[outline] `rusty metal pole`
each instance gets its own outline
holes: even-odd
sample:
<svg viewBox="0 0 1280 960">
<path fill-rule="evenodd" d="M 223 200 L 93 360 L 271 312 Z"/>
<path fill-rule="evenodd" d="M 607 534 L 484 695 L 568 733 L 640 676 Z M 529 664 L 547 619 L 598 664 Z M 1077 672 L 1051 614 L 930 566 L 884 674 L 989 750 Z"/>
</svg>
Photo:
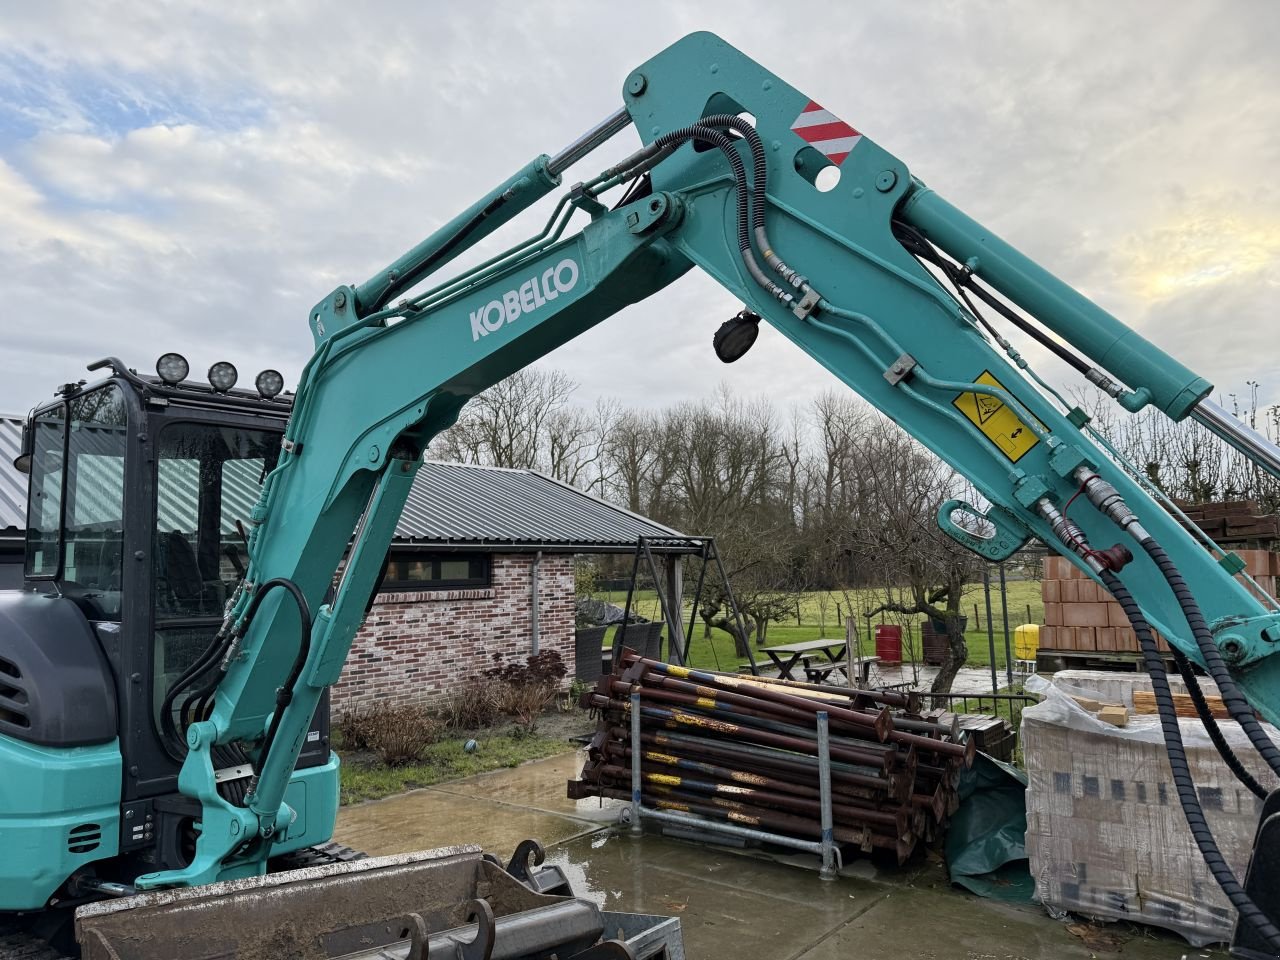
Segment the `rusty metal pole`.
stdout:
<svg viewBox="0 0 1280 960">
<path fill-rule="evenodd" d="M 630 835 L 635 838 L 642 836 L 643 830 L 641 822 L 642 775 L 641 764 L 641 704 L 639 691 L 632 691 L 630 699 L 631 713 L 632 766 L 631 773 L 631 816 Z"/>
<path fill-rule="evenodd" d="M 822 860 L 820 879 L 829 881 L 837 879 L 837 872 L 834 865 L 834 848 L 829 726 L 828 714 L 821 710 L 817 715 L 817 731 L 819 774 Z"/>
</svg>

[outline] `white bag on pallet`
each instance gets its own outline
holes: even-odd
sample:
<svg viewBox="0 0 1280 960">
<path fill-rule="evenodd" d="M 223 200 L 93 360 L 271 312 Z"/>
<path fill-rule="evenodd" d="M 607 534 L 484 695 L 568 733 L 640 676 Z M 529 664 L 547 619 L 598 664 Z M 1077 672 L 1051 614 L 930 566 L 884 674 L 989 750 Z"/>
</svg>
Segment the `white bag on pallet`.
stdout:
<svg viewBox="0 0 1280 960">
<path fill-rule="evenodd" d="M 1196 946 L 1230 939 L 1236 914 L 1206 868 L 1188 828 L 1173 785 L 1158 716 L 1133 715 L 1124 729 L 1100 721 L 1070 698 L 1074 696 L 1106 700 L 1094 689 L 1039 683 L 1036 691 L 1047 699 L 1022 713 L 1021 742 L 1029 782 L 1026 795 L 1028 818 L 1026 845 L 1038 898 L 1046 905 L 1096 918 L 1142 922 L 1175 931 Z M 1198 719 L 1178 721 L 1201 804 L 1222 854 L 1243 882 L 1262 803 L 1236 780 L 1219 756 Z M 1235 722 L 1219 721 L 1225 737 L 1247 768 L 1265 787 L 1275 780 Z M 1280 732 L 1263 725 L 1279 744 Z"/>
</svg>

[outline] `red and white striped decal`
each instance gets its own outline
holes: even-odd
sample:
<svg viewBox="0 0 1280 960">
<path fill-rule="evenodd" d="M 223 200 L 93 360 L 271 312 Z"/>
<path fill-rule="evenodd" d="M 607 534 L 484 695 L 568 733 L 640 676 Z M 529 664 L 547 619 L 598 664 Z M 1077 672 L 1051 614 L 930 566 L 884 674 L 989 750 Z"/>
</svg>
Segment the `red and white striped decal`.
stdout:
<svg viewBox="0 0 1280 960">
<path fill-rule="evenodd" d="M 855 129 L 815 102 L 810 101 L 791 126 L 792 130 L 835 164 L 840 165 L 861 139 L 861 135 Z"/>
</svg>

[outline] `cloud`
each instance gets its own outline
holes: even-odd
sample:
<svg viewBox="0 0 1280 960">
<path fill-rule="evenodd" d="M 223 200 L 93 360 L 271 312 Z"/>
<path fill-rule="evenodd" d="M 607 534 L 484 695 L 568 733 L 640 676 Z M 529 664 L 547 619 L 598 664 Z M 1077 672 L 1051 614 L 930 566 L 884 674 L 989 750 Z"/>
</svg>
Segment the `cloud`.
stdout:
<svg viewBox="0 0 1280 960">
<path fill-rule="evenodd" d="M 643 16 L 583 2 L 529 5 L 278 3 L 265 6 L 16 3 L 0 22 L 0 244 L 7 279 L 0 409 L 23 410 L 106 353 L 146 368 L 164 348 L 184 351 L 197 369 L 225 356 L 246 371 L 276 365 L 294 383 L 311 347 L 304 321 L 311 306 L 340 282 L 358 282 L 456 214 L 539 152 L 553 152 L 618 107 L 627 72 L 687 31 L 714 29 L 901 157 L 934 188 L 1224 388 L 1256 378 L 1267 401 L 1280 403 L 1280 374 L 1270 372 L 1280 191 L 1268 177 L 1280 159 L 1280 68 L 1270 40 L 1280 32 L 1280 8 L 1264 0 L 1240 4 L 1231 18 L 1198 3 L 1142 4 L 885 3 L 821 4 L 649 4 Z M 804 402 L 836 381 L 782 337 L 767 331 L 745 360 L 725 368 L 710 354 L 710 335 L 740 304 L 705 276 L 691 274 L 648 302 L 624 311 L 547 359 L 582 383 L 580 401 L 608 394 L 633 405 L 660 406 L 704 393 L 720 380 L 785 402 Z M 475 262 L 536 229 L 545 204 L 459 262 Z M 598 167 L 635 145 L 629 132 L 570 175 Z"/>
</svg>

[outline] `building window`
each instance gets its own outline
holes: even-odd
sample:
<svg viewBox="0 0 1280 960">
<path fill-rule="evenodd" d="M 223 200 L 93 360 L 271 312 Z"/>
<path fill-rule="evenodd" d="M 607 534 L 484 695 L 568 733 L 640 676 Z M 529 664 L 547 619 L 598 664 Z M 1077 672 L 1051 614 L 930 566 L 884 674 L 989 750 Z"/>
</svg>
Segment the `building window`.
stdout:
<svg viewBox="0 0 1280 960">
<path fill-rule="evenodd" d="M 391 592 L 486 588 L 491 585 L 491 559 L 490 555 L 448 554 L 425 554 L 391 558 L 382 589 Z"/>
</svg>

